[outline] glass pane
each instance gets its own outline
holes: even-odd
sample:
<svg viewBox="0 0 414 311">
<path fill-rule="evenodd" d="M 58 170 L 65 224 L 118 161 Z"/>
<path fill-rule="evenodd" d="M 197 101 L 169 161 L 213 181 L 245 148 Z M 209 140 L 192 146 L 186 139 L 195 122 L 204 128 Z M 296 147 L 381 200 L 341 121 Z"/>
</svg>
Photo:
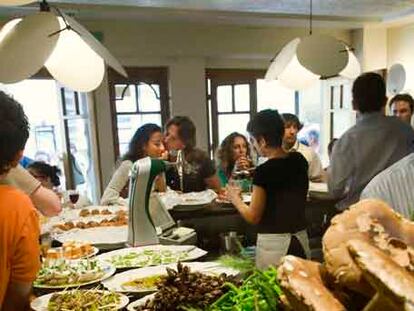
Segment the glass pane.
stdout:
<svg viewBox="0 0 414 311">
<path fill-rule="evenodd" d="M 119 149 L 120 155 L 123 155 L 125 152 L 129 142 L 132 137 L 137 129 L 144 124 L 149 123 L 155 123 L 161 127 L 161 116 L 158 112 L 158 114 L 145 114 L 123 115 L 118 115 L 117 118 L 118 135 Z"/>
<path fill-rule="evenodd" d="M 235 95 L 235 110 L 238 111 L 250 111 L 250 87 L 247 83 L 246 85 L 235 85 L 235 91 L 234 89 Z"/>
<path fill-rule="evenodd" d="M 23 106 L 24 111 L 30 122 L 30 134 L 24 150 L 24 156 L 37 161 L 43 161 L 59 167 L 62 171 L 62 175 L 60 179 L 62 189 L 65 189 L 65 182 L 64 169 L 62 159 L 62 154 L 64 151 L 62 140 L 61 122 L 59 104 L 59 93 L 54 80 L 42 79 L 29 79 L 13 84 L 0 84 L 0 89 L 14 98 Z"/>
<path fill-rule="evenodd" d="M 143 112 L 153 112 L 160 111 L 160 90 L 159 85 L 155 84 L 150 85 L 146 84 L 142 84 L 138 85 L 138 96 L 139 110 Z"/>
<path fill-rule="evenodd" d="M 217 108 L 218 112 L 231 112 L 232 110 L 232 86 L 230 85 L 226 85 L 224 86 L 218 86 L 217 89 Z"/>
<path fill-rule="evenodd" d="M 116 111 L 119 112 L 136 112 L 137 108 L 136 100 L 135 85 L 130 85 L 128 86 L 124 84 L 119 84 L 121 85 L 115 85 L 116 101 Z"/>
<path fill-rule="evenodd" d="M 72 174 L 74 184 L 76 189 L 80 191 L 81 195 L 85 195 L 91 198 L 95 197 L 95 178 L 92 153 L 90 139 L 89 124 L 87 119 L 70 119 L 66 120 L 67 124 L 69 143 L 70 149 L 68 153 L 70 167 Z"/>
<path fill-rule="evenodd" d="M 266 109 L 277 109 L 281 113 L 295 113 L 295 91 L 285 87 L 281 85 L 279 81 L 266 81 L 262 79 L 257 79 L 257 110 L 260 111 Z"/>
<path fill-rule="evenodd" d="M 78 93 L 79 107 L 79 113 L 82 115 L 88 115 L 87 95 L 86 93 L 85 93 Z"/>
<path fill-rule="evenodd" d="M 76 93 L 73 91 L 65 91 L 64 94 L 63 98 L 64 102 L 63 102 L 65 109 L 64 111 L 66 111 L 66 115 L 76 115 L 76 102 L 75 97 L 76 99 Z"/>
<path fill-rule="evenodd" d="M 223 139 L 231 133 L 236 131 L 243 134 L 246 134 L 246 127 L 248 122 L 250 118 L 250 115 L 246 113 L 247 114 L 227 114 L 218 116 L 218 132 L 219 143 L 221 143 Z"/>
</svg>

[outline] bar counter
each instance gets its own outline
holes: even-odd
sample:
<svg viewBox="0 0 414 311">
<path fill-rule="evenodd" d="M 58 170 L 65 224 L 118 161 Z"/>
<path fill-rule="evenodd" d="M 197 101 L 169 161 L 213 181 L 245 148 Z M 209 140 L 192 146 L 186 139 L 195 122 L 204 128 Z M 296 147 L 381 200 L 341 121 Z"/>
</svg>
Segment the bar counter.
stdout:
<svg viewBox="0 0 414 311">
<path fill-rule="evenodd" d="M 236 231 L 239 235 L 243 236 L 243 242 L 244 246 L 255 245 L 256 237 L 255 226 L 247 223 L 240 215 L 231 203 L 220 203 L 214 202 L 207 205 L 194 208 L 175 208 L 170 210 L 170 214 L 180 225 L 193 228 L 196 230 L 198 237 L 198 245 L 202 248 L 217 254 L 223 251 L 223 243 L 221 235 L 227 232 Z M 323 194 L 316 194 L 310 193 L 307 203 L 306 209 L 307 229 L 310 241 L 310 245 L 313 259 L 321 260 L 321 239 L 333 216 L 338 213 L 335 207 L 336 201 Z"/>
</svg>

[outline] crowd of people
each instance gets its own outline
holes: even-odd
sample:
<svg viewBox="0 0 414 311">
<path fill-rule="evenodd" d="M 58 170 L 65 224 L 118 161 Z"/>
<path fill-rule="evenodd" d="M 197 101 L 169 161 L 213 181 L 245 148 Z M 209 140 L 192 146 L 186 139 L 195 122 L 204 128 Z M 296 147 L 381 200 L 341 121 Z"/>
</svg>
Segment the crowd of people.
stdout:
<svg viewBox="0 0 414 311">
<path fill-rule="evenodd" d="M 256 245 L 256 265 L 262 267 L 276 263 L 277 259 L 288 253 L 303 257 L 311 256 L 306 228 L 305 208 L 310 181 L 327 181 L 329 191 L 338 201 L 337 209 L 343 210 L 362 198 L 381 198 L 405 216 L 409 218 L 414 207 L 414 193 L 411 189 L 414 182 L 414 132 L 409 123 L 413 112 L 413 99 L 408 94 L 398 95 L 390 101 L 390 109 L 396 117 L 385 116 L 385 109 L 387 101 L 384 79 L 376 73 L 364 73 L 355 80 L 352 90 L 352 104 L 358 114 L 357 123 L 341 137 L 329 143 L 330 166 L 325 172 L 318 155 L 312 148 L 300 143 L 297 137 L 302 125 L 297 116 L 292 114 L 279 114 L 277 110 L 262 110 L 252 117 L 247 126 L 248 138 L 240 133 L 234 132 L 224 139 L 216 152 L 216 161 L 212 160 L 206 152 L 196 146 L 196 126 L 187 116 L 174 116 L 166 125 L 164 131 L 156 124 L 145 124 L 136 131 L 129 144 L 128 151 L 122 157 L 101 199 L 102 205 L 123 204 L 128 194 L 129 172 L 134 162 L 145 157 L 155 158 L 175 162 L 179 156 L 183 156 L 182 176 L 175 166 L 156 178 L 153 191 L 166 191 L 167 187 L 184 192 L 201 191 L 212 188 L 222 198 L 231 202 L 245 221 L 255 226 L 258 233 Z M 0 248 L 0 305 L 2 310 L 22 310 L 27 301 L 31 286 L 39 267 L 39 230 L 38 213 L 49 216 L 58 214 L 61 209 L 60 202 L 53 189 L 59 186 L 59 170 L 47 164 L 38 162 L 31 163 L 26 171 L 19 165 L 29 133 L 29 123 L 20 104 L 0 91 Z M 232 182 L 237 172 L 247 172 L 252 176 L 246 185 Z M 242 200 L 241 193 L 244 187 L 252 192 L 249 206 Z"/>
</svg>

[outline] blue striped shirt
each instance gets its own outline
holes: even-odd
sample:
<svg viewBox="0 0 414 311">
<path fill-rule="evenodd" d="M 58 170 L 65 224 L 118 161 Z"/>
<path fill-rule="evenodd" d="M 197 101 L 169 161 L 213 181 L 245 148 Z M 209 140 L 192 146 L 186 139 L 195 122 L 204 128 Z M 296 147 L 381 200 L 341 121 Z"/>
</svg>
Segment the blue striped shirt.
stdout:
<svg viewBox="0 0 414 311">
<path fill-rule="evenodd" d="M 394 210 L 407 218 L 410 218 L 410 214 L 414 211 L 414 153 L 412 153 L 379 174 L 374 178 L 371 181 L 364 190 L 361 195 L 361 199 L 370 198 L 380 199 L 388 203 Z"/>
</svg>

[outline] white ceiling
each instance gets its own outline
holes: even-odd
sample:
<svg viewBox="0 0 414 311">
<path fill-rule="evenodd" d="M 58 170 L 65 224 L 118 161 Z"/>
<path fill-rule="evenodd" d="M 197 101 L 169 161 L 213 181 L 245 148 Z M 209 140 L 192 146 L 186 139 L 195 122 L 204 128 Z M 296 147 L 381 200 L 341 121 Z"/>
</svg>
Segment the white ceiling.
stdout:
<svg viewBox="0 0 414 311">
<path fill-rule="evenodd" d="M 310 0 L 60 0 L 52 2 L 103 5 L 120 5 L 125 6 L 193 10 L 204 10 L 215 11 L 238 12 L 262 13 L 277 14 L 309 14 L 309 6 Z M 390 14 L 401 13 L 414 7 L 414 0 L 313 0 L 313 10 L 315 15 L 331 16 L 354 17 L 381 18 Z"/>
<path fill-rule="evenodd" d="M 150 21 L 179 21 L 263 25 L 302 26 L 308 24 L 309 6 L 310 0 L 49 0 L 49 3 L 70 11 L 80 19 L 99 19 L 103 18 L 112 19 L 138 19 Z M 313 0 L 313 10 L 315 26 L 330 27 L 356 28 L 365 23 L 369 23 L 398 20 L 414 14 L 414 0 Z M 38 5 L 32 4 L 22 8 L 0 8 L 0 14 L 4 16 L 18 15 L 33 9 Z"/>
</svg>

